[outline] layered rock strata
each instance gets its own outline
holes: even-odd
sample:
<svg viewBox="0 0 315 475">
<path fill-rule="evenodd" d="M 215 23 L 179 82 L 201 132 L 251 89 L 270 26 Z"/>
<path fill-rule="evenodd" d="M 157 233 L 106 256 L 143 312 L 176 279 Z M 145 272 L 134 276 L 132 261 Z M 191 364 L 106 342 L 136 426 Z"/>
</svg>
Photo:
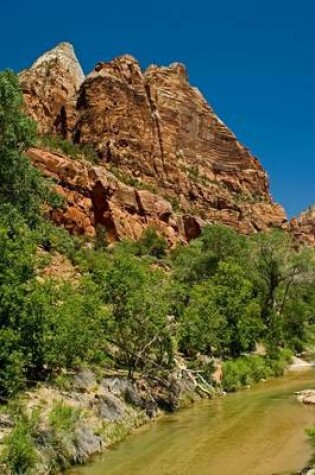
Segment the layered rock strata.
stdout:
<svg viewBox="0 0 315 475">
<path fill-rule="evenodd" d="M 41 132 L 58 134 L 78 144 L 88 144 L 93 146 L 99 157 L 98 173 L 113 183 L 113 175 L 119 178 L 119 189 L 109 197 L 102 191 L 94 190 L 92 197 L 72 188 L 72 213 L 89 217 L 84 199 L 91 199 L 94 217 L 89 226 L 85 220 L 81 228 L 91 230 L 95 223 L 102 221 L 113 235 L 137 237 L 139 233 L 138 223 L 152 224 L 152 216 L 155 225 L 178 235 L 195 237 L 203 222 L 220 222 L 231 226 L 245 234 L 273 227 L 281 227 L 287 221 L 283 207 L 274 203 L 270 195 L 267 175 L 258 161 L 236 138 L 217 116 L 198 90 L 189 84 L 185 67 L 177 62 L 167 67 L 150 66 L 144 73 L 133 56 L 125 55 L 106 63 L 99 63 L 85 79 L 71 46 L 62 44 L 39 59 L 31 68 L 20 75 L 28 112 L 37 120 Z M 116 209 L 128 209 L 128 220 L 124 213 L 111 220 L 104 217 L 114 212 L 106 210 L 109 200 L 112 204 L 118 200 L 119 204 Z M 186 231 L 176 222 L 175 215 L 185 216 Z M 61 179 L 58 184 L 69 197 Z M 123 184 L 137 184 L 136 189 Z M 55 170 L 59 177 L 63 172 Z M 46 152 L 42 152 L 42 163 L 44 158 Z M 78 171 L 82 165 L 76 164 Z"/>
<path fill-rule="evenodd" d="M 292 233 L 299 242 L 306 244 L 312 247 L 315 247 L 315 205 L 311 206 L 298 217 L 291 220 L 290 225 L 290 229 Z"/>
<path fill-rule="evenodd" d="M 74 101 L 73 107 L 75 107 L 76 95 L 80 87 L 84 80 L 84 74 L 76 56 L 72 45 L 68 43 L 61 43 L 55 48 L 39 57 L 30 68 L 23 71 L 19 74 L 20 82 L 26 104 L 26 108 L 29 113 L 36 121 L 38 125 L 39 132 L 44 133 L 50 133 L 58 128 L 58 123 L 63 115 L 63 109 L 68 102 Z"/>
</svg>

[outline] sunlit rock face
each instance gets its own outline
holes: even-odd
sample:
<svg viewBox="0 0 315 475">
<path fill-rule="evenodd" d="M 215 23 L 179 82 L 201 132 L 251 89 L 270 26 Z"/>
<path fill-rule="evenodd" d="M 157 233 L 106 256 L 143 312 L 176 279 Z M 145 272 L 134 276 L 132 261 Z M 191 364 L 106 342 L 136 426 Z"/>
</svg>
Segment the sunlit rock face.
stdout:
<svg viewBox="0 0 315 475">
<path fill-rule="evenodd" d="M 291 231 L 298 241 L 313 247 L 315 247 L 315 205 L 313 205 L 303 212 L 302 212 L 300 216 L 291 220 L 290 225 Z"/>
<path fill-rule="evenodd" d="M 94 210 L 93 222 L 103 221 L 113 235 L 138 237 L 140 231 L 153 222 L 172 240 L 193 238 L 200 233 L 201 226 L 208 222 L 222 222 L 246 234 L 273 227 L 282 227 L 287 220 L 283 207 L 274 203 L 270 195 L 267 175 L 258 161 L 237 139 L 210 107 L 198 89 L 190 85 L 185 67 L 178 62 L 166 67 L 150 66 L 144 73 L 135 59 L 129 55 L 118 57 L 109 62 L 100 62 L 85 79 L 71 45 L 62 44 L 44 55 L 36 61 L 30 70 L 23 71 L 20 76 L 28 112 L 37 120 L 41 132 L 58 134 L 76 143 L 93 145 L 100 159 L 99 169 L 104 176 L 114 176 L 121 190 L 110 198 L 111 203 L 127 199 L 137 203 L 120 205 L 116 208 L 128 210 L 128 219 L 123 215 L 109 219 L 106 193 L 100 192 L 93 198 L 88 194 Z"/>
<path fill-rule="evenodd" d="M 84 80 L 84 75 L 75 53 L 72 45 L 68 43 L 61 43 L 58 46 L 47 52 L 37 59 L 31 67 L 21 72 L 19 76 L 22 89 L 24 96 L 27 109 L 31 116 L 37 121 L 38 125 L 39 131 L 43 133 L 48 133 L 58 127 L 58 119 L 63 113 L 63 109 L 70 100 L 75 100 L 75 96 Z"/>
</svg>

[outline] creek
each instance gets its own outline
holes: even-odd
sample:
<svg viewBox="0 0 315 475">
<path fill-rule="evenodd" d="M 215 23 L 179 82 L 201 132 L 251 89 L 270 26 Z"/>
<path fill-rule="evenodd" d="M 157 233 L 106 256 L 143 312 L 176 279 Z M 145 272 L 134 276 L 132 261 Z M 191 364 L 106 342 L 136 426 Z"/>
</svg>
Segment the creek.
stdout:
<svg viewBox="0 0 315 475">
<path fill-rule="evenodd" d="M 268 475 L 294 473 L 306 466 L 312 455 L 312 448 L 305 434 L 305 428 L 315 423 L 315 407 L 307 406 L 297 402 L 293 392 L 315 387 L 315 369 L 305 371 L 288 374 L 283 377 L 259 384 L 253 388 L 212 400 L 203 401 L 171 415 L 166 416 L 141 428 L 87 466 L 73 469 L 68 473 L 72 475 Z"/>
</svg>

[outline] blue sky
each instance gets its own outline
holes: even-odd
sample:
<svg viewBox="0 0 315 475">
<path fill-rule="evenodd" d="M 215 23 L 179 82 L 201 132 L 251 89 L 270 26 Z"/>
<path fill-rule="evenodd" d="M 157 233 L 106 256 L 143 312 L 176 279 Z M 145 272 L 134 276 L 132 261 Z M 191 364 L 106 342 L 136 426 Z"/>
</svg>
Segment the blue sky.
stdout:
<svg viewBox="0 0 315 475">
<path fill-rule="evenodd" d="M 176 61 L 184 62 L 188 69 L 191 83 L 200 89 L 218 114 L 246 146 L 259 158 L 269 174 L 274 198 L 284 206 L 291 217 L 315 201 L 314 187 L 315 179 L 315 1 L 267 0 L 210 1 L 160 0 L 156 2 L 144 1 L 56 0 L 49 2 L 42 0 L 1 0 L 0 69 L 9 67 L 17 71 L 27 66 L 42 53 L 61 41 L 69 41 L 73 43 L 85 72 L 91 70 L 96 62 L 126 53 L 134 55 L 145 68 L 149 63 L 166 64 Z"/>
</svg>

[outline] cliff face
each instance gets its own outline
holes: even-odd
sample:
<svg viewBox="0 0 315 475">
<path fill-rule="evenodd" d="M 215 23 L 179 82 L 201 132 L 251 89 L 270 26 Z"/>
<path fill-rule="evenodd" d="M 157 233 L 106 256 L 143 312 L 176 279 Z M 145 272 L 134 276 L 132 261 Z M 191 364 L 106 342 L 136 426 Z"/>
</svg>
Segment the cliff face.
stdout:
<svg viewBox="0 0 315 475">
<path fill-rule="evenodd" d="M 84 75 L 81 67 L 77 59 L 72 45 L 66 43 L 62 43 L 38 58 L 30 68 L 21 72 L 19 76 L 21 85 L 24 95 L 27 111 L 38 122 L 38 128 L 41 133 L 49 133 L 58 126 L 59 116 L 63 114 L 63 108 L 68 102 L 75 101 L 75 97 L 84 79 Z"/>
<path fill-rule="evenodd" d="M 310 246 L 315 247 L 315 205 L 311 206 L 305 211 L 297 218 L 292 219 L 290 223 L 290 229 L 292 233 L 300 243 L 306 244 Z"/>
<path fill-rule="evenodd" d="M 71 46 L 62 44 L 38 60 L 31 69 L 21 74 L 21 82 L 29 112 L 39 123 L 40 131 L 59 134 L 76 143 L 93 145 L 101 160 L 96 172 L 102 175 L 102 182 L 115 183 L 115 192 L 102 190 L 95 194 L 95 183 L 84 190 L 71 184 L 71 192 L 76 195 L 71 207 L 81 212 L 90 220 L 91 226 L 98 222 L 117 230 L 113 233 L 119 237 L 126 236 L 138 237 L 138 222 L 141 229 L 151 223 L 154 214 L 154 224 L 165 233 L 177 238 L 189 239 L 199 234 L 202 223 L 218 221 L 232 226 L 245 234 L 275 226 L 281 227 L 287 221 L 283 207 L 273 203 L 266 174 L 257 159 L 240 143 L 229 129 L 219 119 L 198 90 L 189 84 L 185 67 L 177 62 L 168 67 L 151 66 L 144 73 L 135 59 L 128 55 L 117 58 L 107 63 L 98 63 L 93 71 L 85 79 Z M 38 150 L 30 154 L 37 164 L 49 171 L 50 163 L 44 164 L 48 152 Z M 55 177 L 68 195 L 65 174 L 66 166 L 55 165 Z M 93 217 L 92 222 L 89 213 L 75 204 L 80 200 L 79 195 L 92 201 Z M 73 172 L 89 165 L 78 164 L 69 166 Z M 119 217 L 111 210 L 115 207 L 123 211 Z M 110 200 L 111 216 L 112 225 L 108 220 L 108 204 Z M 121 182 L 136 185 L 131 187 Z M 62 157 L 63 164 L 68 157 Z"/>
<path fill-rule="evenodd" d="M 103 166 L 93 166 L 87 162 L 72 160 L 63 154 L 53 153 L 37 148 L 31 148 L 28 154 L 35 166 L 39 168 L 46 177 L 54 179 L 57 183 L 56 190 L 64 197 L 66 204 L 65 209 L 51 210 L 50 216 L 56 223 L 77 234 L 95 235 L 95 228 L 99 223 L 106 228 L 109 241 L 119 240 L 127 236 L 133 239 L 139 239 L 146 227 L 150 226 L 156 228 L 159 233 L 165 236 L 171 244 L 180 240 L 185 241 L 200 234 L 200 225 L 198 219 L 191 216 L 181 216 L 174 213 L 169 202 L 163 198 L 147 190 L 140 190 L 124 184 Z M 194 235 L 189 235 L 192 231 L 192 226 L 195 226 Z M 190 231 L 186 229 L 188 222 Z"/>
</svg>

